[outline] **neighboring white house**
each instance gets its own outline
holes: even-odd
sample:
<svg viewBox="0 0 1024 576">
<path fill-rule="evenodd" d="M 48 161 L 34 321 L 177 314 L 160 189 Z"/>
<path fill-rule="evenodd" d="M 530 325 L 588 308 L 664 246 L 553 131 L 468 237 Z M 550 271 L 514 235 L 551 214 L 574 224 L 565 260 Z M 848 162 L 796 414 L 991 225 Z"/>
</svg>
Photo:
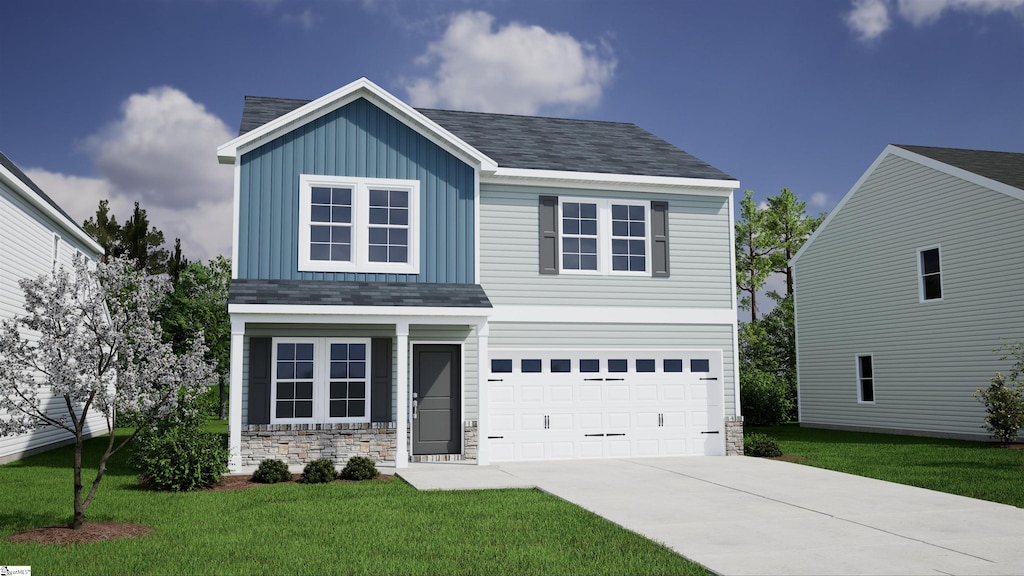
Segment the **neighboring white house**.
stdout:
<svg viewBox="0 0 1024 576">
<path fill-rule="evenodd" d="M 24 313 L 24 298 L 18 280 L 51 273 L 55 268 L 62 266 L 70 269 L 76 252 L 95 262 L 102 253 L 102 248 L 4 154 L 0 151 L 0 318 L 8 320 Z M 0 437 L 0 463 L 7 462 L 66 443 L 73 438 L 69 432 L 51 427 L 44 427 L 25 435 Z M 105 422 L 99 412 L 95 412 L 87 422 L 87 435 L 106 432 Z M 65 408 L 53 400 L 55 413 Z"/>
<path fill-rule="evenodd" d="M 981 424 L 986 411 L 971 392 L 989 384 L 996 371 L 1006 372 L 1010 362 L 1001 360 L 994 349 L 1005 343 L 1024 341 L 1024 154 L 916 146 L 890 145 L 883 151 L 794 258 L 800 422 L 805 426 L 982 439 L 987 436 Z"/>
<path fill-rule="evenodd" d="M 362 78 L 314 101 L 246 97 L 239 137 L 219 147 L 220 162 L 234 165 L 234 266 L 229 309 L 232 321 L 230 443 L 234 470 L 276 457 L 297 465 L 322 456 L 341 462 L 358 453 L 403 467 L 411 461 L 464 460 L 477 462 L 670 455 L 721 455 L 742 451 L 742 420 L 739 416 L 732 204 L 737 180 L 633 124 L 413 108 Z"/>
</svg>

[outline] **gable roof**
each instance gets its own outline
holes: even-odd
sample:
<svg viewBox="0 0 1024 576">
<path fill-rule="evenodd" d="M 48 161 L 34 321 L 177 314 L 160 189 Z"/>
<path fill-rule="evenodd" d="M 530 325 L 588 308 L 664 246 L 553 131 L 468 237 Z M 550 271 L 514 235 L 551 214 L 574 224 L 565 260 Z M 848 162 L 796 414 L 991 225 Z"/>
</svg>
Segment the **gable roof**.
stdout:
<svg viewBox="0 0 1024 576">
<path fill-rule="evenodd" d="M 847 193 L 843 197 L 822 223 L 790 261 L 790 266 L 795 263 L 882 162 L 891 154 L 1009 196 L 1024 201 L 1024 153 L 1017 153 L 908 145 L 896 145 L 890 144 L 881 153 Z"/>
<path fill-rule="evenodd" d="M 734 178 L 634 124 L 629 123 L 430 109 L 407 109 L 441 128 L 495 164 L 492 168 L 603 174 L 631 175 L 672 178 L 730 181 L 736 185 Z M 327 98 L 313 101 L 285 98 L 246 96 L 240 124 L 239 139 L 270 124 Z M 372 88 L 371 94 L 397 100 L 365 79 L 360 79 Z"/>
<path fill-rule="evenodd" d="M 86 233 L 82 227 L 17 166 L 7 155 L 0 151 L 0 179 L 7 181 L 9 185 L 44 212 L 98 255 L 103 254 L 103 249 L 93 238 Z"/>
</svg>

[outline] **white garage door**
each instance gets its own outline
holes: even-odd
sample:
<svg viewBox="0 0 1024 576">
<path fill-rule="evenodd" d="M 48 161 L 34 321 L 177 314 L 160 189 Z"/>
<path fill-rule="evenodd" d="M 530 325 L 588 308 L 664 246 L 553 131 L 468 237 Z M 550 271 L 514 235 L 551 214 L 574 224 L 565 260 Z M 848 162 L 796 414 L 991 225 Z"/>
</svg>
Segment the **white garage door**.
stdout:
<svg viewBox="0 0 1024 576">
<path fill-rule="evenodd" d="M 722 401 L 722 354 L 720 350 L 632 352 L 569 350 L 563 351 L 491 350 L 491 372 L 488 378 L 486 433 L 492 461 L 698 455 L 724 455 L 724 415 Z"/>
</svg>

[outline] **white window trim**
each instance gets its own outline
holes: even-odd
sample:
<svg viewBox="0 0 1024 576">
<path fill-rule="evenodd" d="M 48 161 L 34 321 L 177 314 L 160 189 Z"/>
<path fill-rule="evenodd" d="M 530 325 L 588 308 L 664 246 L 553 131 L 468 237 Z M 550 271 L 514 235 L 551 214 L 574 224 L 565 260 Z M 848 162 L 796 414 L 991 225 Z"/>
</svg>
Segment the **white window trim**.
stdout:
<svg viewBox="0 0 1024 576">
<path fill-rule="evenodd" d="M 856 378 L 857 400 L 858 404 L 872 405 L 876 403 L 877 393 L 875 382 L 877 379 L 877 372 L 872 353 L 859 353 L 855 355 L 855 370 Z M 870 358 L 872 375 L 871 378 L 872 400 L 866 402 L 863 398 L 863 392 L 861 383 L 862 379 L 860 360 L 863 356 Z"/>
<path fill-rule="evenodd" d="M 299 337 L 281 337 L 272 339 L 272 358 L 271 363 L 270 424 L 357 423 L 370 423 L 371 405 L 371 340 L 367 338 L 321 338 Z M 314 365 L 313 382 L 313 416 L 309 418 L 276 418 L 278 343 L 312 343 L 314 347 L 313 361 Z M 366 345 L 365 406 L 364 416 L 360 418 L 329 418 L 330 344 L 362 344 Z"/>
<path fill-rule="evenodd" d="M 941 245 L 937 244 L 935 245 L 918 248 L 916 252 L 918 285 L 919 289 L 919 303 L 925 303 L 940 302 L 944 300 L 945 290 L 943 279 L 945 272 L 943 262 Z M 932 249 L 938 250 L 939 264 L 939 274 L 941 295 L 939 298 L 925 299 L 925 293 L 924 274 L 922 260 L 923 251 L 933 250 Z"/>
<path fill-rule="evenodd" d="M 650 277 L 653 272 L 651 257 L 651 243 L 652 243 L 650 202 L 643 200 L 627 200 L 607 198 L 559 197 L 558 214 L 558 240 L 557 253 L 559 274 L 580 275 L 612 275 Z M 563 206 L 566 202 L 570 203 L 597 204 L 597 270 L 571 270 L 563 268 L 563 239 L 564 235 L 563 216 Z M 612 271 L 612 204 L 617 205 L 644 206 L 645 230 L 645 271 Z"/>
<path fill-rule="evenodd" d="M 347 272 L 401 274 L 418 274 L 420 270 L 420 252 L 419 247 L 420 225 L 419 213 L 420 193 L 420 183 L 416 180 L 385 179 L 311 175 L 303 174 L 299 179 L 298 269 L 302 271 L 325 272 Z M 345 262 L 312 260 L 309 253 L 311 217 L 311 189 L 319 186 L 328 187 L 348 187 L 352 189 L 352 194 L 351 261 Z M 369 262 L 369 192 L 370 188 L 385 188 L 391 190 L 405 190 L 409 192 L 408 263 Z"/>
<path fill-rule="evenodd" d="M 59 234 L 55 233 L 53 235 L 52 258 L 51 272 L 56 272 L 60 267 L 60 242 L 61 238 Z"/>
</svg>

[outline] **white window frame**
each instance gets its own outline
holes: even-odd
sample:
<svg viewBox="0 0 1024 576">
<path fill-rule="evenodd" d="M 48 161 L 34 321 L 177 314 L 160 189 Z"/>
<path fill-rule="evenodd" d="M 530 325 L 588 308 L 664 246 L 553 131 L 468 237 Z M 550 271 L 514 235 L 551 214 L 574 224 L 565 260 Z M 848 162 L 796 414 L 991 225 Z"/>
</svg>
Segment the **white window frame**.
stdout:
<svg viewBox="0 0 1024 576">
<path fill-rule="evenodd" d="M 420 183 L 416 180 L 408 180 L 310 175 L 302 174 L 299 179 L 298 269 L 302 271 L 325 272 L 347 272 L 401 274 L 420 274 L 419 236 L 420 232 L 419 206 L 420 202 Z M 313 187 L 347 187 L 352 188 L 351 261 L 324 261 L 310 259 L 311 214 L 311 192 Z M 403 263 L 373 262 L 369 260 L 369 189 L 405 190 L 409 192 L 408 249 L 408 261 Z"/>
<path fill-rule="evenodd" d="M 270 424 L 356 423 L 369 423 L 371 419 L 371 340 L 367 338 L 348 338 L 274 337 L 272 341 L 270 412 Z M 277 395 L 277 367 L 279 343 L 288 344 L 297 344 L 310 343 L 314 345 L 313 358 L 314 367 L 313 378 L 313 409 L 311 418 L 280 418 L 276 417 Z M 365 406 L 364 416 L 357 418 L 330 418 L 329 413 L 330 369 L 330 344 L 362 344 L 366 345 Z"/>
<path fill-rule="evenodd" d="M 51 272 L 56 272 L 60 267 L 59 263 L 60 251 L 60 242 L 61 238 L 59 234 L 55 233 L 53 235 L 52 259 Z"/>
<path fill-rule="evenodd" d="M 859 353 L 855 355 L 855 370 L 856 376 L 857 398 L 858 404 L 876 404 L 877 392 L 875 382 L 877 379 L 876 368 L 873 359 L 873 354 L 869 353 Z M 871 364 L 871 370 L 872 374 L 870 378 L 872 395 L 872 400 L 863 400 L 863 394 L 862 381 L 864 378 L 861 372 L 861 358 L 868 357 Z"/>
<path fill-rule="evenodd" d="M 557 253 L 559 274 L 582 275 L 606 275 L 651 277 L 653 272 L 651 253 L 652 242 L 650 201 L 642 200 L 629 200 L 606 198 L 558 197 L 558 240 Z M 563 215 L 563 207 L 564 203 L 597 204 L 597 270 L 572 270 L 563 268 L 563 240 L 564 236 Z M 644 206 L 645 230 L 645 271 L 617 271 L 612 269 L 612 205 Z"/>
<path fill-rule="evenodd" d="M 935 245 L 918 248 L 916 252 L 917 258 L 917 269 L 919 293 L 919 303 L 942 302 L 945 296 L 945 290 L 943 280 L 944 272 L 944 268 L 942 260 L 942 252 L 941 245 L 937 244 Z M 925 296 L 925 277 L 923 265 L 923 253 L 933 249 L 938 251 L 939 267 L 939 271 L 937 274 L 939 277 L 939 284 L 941 296 L 938 298 L 927 299 Z"/>
</svg>

